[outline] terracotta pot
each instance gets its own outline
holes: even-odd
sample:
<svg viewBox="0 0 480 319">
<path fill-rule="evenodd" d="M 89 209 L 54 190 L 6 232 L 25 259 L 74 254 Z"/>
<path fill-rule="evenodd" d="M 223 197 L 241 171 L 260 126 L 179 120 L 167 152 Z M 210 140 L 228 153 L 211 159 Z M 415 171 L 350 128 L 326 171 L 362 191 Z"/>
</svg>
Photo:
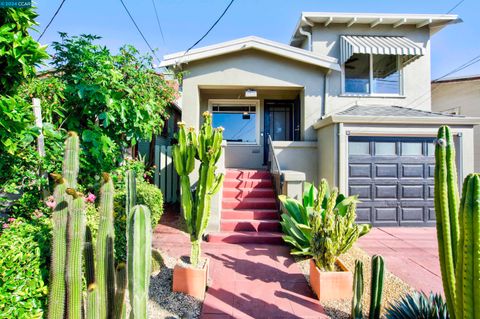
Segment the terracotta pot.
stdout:
<svg viewBox="0 0 480 319">
<path fill-rule="evenodd" d="M 173 275 L 173 292 L 181 292 L 187 294 L 203 301 L 207 285 L 209 263 L 207 258 L 204 265 L 203 269 L 182 266 L 178 263 L 174 268 Z"/>
<path fill-rule="evenodd" d="M 320 301 L 352 298 L 353 294 L 352 290 L 353 282 L 353 275 L 338 259 L 336 262 L 337 266 L 343 271 L 328 272 L 320 271 L 317 267 L 313 259 L 310 259 L 310 285 Z"/>
</svg>

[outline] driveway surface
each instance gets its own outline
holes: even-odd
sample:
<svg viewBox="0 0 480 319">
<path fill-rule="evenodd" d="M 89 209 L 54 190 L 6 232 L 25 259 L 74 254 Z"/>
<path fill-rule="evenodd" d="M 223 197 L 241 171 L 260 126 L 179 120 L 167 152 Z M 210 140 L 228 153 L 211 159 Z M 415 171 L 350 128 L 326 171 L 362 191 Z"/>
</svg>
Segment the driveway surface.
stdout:
<svg viewBox="0 0 480 319">
<path fill-rule="evenodd" d="M 379 228 L 373 228 L 369 234 L 359 239 L 358 245 L 370 255 L 379 254 L 384 256 L 387 269 L 394 274 L 416 289 L 428 293 L 431 291 L 443 294 L 437 244 L 436 231 L 436 227 L 422 228 L 408 228 L 404 227 L 390 228 L 381 227 Z"/>
</svg>

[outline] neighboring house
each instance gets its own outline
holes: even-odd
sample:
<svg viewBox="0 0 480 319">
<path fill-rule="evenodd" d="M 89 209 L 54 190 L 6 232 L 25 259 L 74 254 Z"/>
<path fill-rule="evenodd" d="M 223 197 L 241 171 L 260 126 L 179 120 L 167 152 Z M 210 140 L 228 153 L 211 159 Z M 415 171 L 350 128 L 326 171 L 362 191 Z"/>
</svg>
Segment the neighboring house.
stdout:
<svg viewBox="0 0 480 319">
<path fill-rule="evenodd" d="M 432 110 L 448 114 L 454 114 L 468 116 L 480 117 L 480 75 L 474 75 L 470 76 L 467 76 L 447 78 L 432 82 Z M 474 136 L 475 144 L 474 153 L 475 171 L 480 173 L 480 126 L 475 126 L 474 131 Z"/>
<path fill-rule="evenodd" d="M 161 65 L 177 72 L 186 70 L 183 82 L 183 108 L 182 121 L 197 128 L 201 123 L 201 114 L 205 111 L 212 111 L 214 125 L 225 127 L 225 155 L 221 165 L 227 168 L 261 169 L 270 162 L 278 162 L 284 184 L 276 190 L 298 196 L 303 180 L 317 182 L 324 177 L 344 193 L 357 194 L 362 202 L 357 211 L 359 221 L 371 222 L 375 225 L 429 225 L 434 223 L 433 198 L 434 137 L 440 125 L 447 124 L 452 127 L 458 146 L 458 161 L 460 178 L 473 170 L 473 126 L 479 120 L 465 117 L 431 112 L 430 89 L 430 37 L 444 27 L 460 21 L 456 15 L 372 14 L 306 12 L 301 15 L 289 45 L 255 37 L 248 37 L 192 50 L 166 55 Z M 217 219 L 221 206 L 221 198 L 213 204 L 213 230 L 218 229 Z"/>
</svg>

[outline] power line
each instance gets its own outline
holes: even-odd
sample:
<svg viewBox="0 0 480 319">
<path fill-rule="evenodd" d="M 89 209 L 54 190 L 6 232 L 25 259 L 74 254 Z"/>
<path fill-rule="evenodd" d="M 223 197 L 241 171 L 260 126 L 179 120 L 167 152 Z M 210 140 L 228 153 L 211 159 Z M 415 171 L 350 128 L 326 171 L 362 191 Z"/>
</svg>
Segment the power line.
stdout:
<svg viewBox="0 0 480 319">
<path fill-rule="evenodd" d="M 432 81 L 438 81 L 448 76 L 458 72 L 479 62 L 480 62 L 480 55 L 477 55 L 477 56 L 471 59 L 463 64 L 459 66 L 453 70 L 434 80 Z"/>
<path fill-rule="evenodd" d="M 462 0 L 460 1 L 445 14 L 449 14 L 462 4 L 465 0 Z"/>
<path fill-rule="evenodd" d="M 165 44 L 165 40 L 163 32 L 160 21 L 157 9 L 155 2 L 155 0 L 152 0 L 152 3 L 153 5 L 156 18 L 157 24 L 159 28 L 160 33 L 162 38 L 163 44 Z"/>
<path fill-rule="evenodd" d="M 62 1 L 58 7 L 54 14 L 48 23 L 43 31 L 37 39 L 37 42 L 40 41 L 40 40 L 48 29 L 56 17 L 63 6 L 66 0 L 62 0 Z"/>
<path fill-rule="evenodd" d="M 125 4 L 123 0 L 120 0 L 121 3 L 123 7 L 139 33 L 150 50 L 154 56 L 158 61 L 160 64 L 161 60 L 158 57 L 150 44 L 139 27 L 128 9 Z"/>
<path fill-rule="evenodd" d="M 235 0 L 231 0 L 230 2 L 223 12 L 215 22 L 202 37 L 186 50 L 184 54 L 185 55 L 198 44 L 204 39 L 219 22 L 227 12 Z"/>
</svg>

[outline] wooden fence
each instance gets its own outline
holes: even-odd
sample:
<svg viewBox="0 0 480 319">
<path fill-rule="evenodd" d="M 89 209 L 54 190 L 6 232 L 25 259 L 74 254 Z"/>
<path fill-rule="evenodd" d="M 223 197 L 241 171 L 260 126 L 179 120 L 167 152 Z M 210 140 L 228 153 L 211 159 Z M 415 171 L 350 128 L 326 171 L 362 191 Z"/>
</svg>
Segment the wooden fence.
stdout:
<svg viewBox="0 0 480 319">
<path fill-rule="evenodd" d="M 179 197 L 179 177 L 175 169 L 173 164 L 172 151 L 172 146 L 168 146 L 162 145 L 156 143 L 154 151 L 155 170 L 154 181 L 155 185 L 160 188 L 163 194 L 164 198 L 164 202 L 169 203 L 173 203 L 178 201 Z"/>
</svg>

